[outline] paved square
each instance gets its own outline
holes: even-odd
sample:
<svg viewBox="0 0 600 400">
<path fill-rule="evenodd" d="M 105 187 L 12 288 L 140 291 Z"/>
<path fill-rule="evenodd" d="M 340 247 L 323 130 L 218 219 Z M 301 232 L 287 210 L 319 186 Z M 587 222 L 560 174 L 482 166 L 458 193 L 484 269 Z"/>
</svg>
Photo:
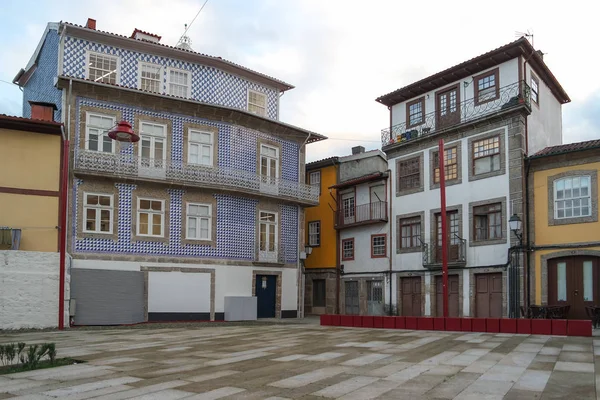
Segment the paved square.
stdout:
<svg viewBox="0 0 600 400">
<path fill-rule="evenodd" d="M 84 364 L 0 376 L 0 399 L 166 399 L 280 399 L 531 399 L 597 399 L 596 382 L 600 383 L 600 370 L 594 367 L 600 359 L 600 341 L 589 338 L 550 337 L 500 334 L 458 333 L 330 327 L 301 323 L 265 323 L 256 325 L 238 325 L 216 324 L 208 326 L 172 325 L 166 328 L 75 330 L 60 332 L 0 333 L 0 344 L 21 341 L 31 344 L 55 341 L 60 356 L 86 360 Z"/>
</svg>

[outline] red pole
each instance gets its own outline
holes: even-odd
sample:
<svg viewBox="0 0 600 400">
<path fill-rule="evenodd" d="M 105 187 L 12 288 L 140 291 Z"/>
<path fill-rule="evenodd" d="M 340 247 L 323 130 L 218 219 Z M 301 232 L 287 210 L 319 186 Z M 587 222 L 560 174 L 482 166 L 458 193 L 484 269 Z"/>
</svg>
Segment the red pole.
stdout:
<svg viewBox="0 0 600 400">
<path fill-rule="evenodd" d="M 67 228 L 66 224 L 67 210 L 68 174 L 69 168 L 69 140 L 63 139 L 63 144 L 61 166 L 61 175 L 60 182 L 61 186 L 60 191 L 60 222 L 59 233 L 60 237 L 59 246 L 59 304 L 58 327 L 59 330 L 64 330 L 64 324 L 65 274 L 66 264 L 66 240 Z"/>
<path fill-rule="evenodd" d="M 441 208 L 441 218 L 442 240 L 442 274 L 443 296 L 443 315 L 446 319 L 448 316 L 448 245 L 446 211 L 445 180 L 445 160 L 444 143 L 443 139 L 439 139 L 439 172 L 440 186 Z"/>
</svg>

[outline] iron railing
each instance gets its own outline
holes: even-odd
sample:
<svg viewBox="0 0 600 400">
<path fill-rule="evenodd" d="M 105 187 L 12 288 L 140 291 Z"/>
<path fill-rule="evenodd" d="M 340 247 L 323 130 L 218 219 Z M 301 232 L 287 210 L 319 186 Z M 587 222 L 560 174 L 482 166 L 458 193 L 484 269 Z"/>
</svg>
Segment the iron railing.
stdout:
<svg viewBox="0 0 600 400">
<path fill-rule="evenodd" d="M 208 167 L 169 160 L 141 158 L 128 154 L 118 154 L 89 151 L 77 151 L 75 155 L 75 171 L 94 173 L 105 176 L 161 180 L 180 184 L 195 186 L 201 184 L 218 188 L 255 193 L 279 198 L 283 197 L 314 205 L 319 203 L 319 188 L 295 181 L 278 178 L 263 176 L 252 172 L 220 166 Z"/>
<path fill-rule="evenodd" d="M 399 143 L 403 144 L 413 140 L 435 134 L 441 131 L 482 117 L 496 112 L 503 111 L 525 105 L 530 107 L 530 87 L 523 81 L 519 81 L 499 89 L 498 97 L 492 100 L 476 104 L 475 98 L 468 99 L 459 103 L 458 111 L 461 117 L 450 121 L 441 121 L 437 111 L 425 114 L 423 123 L 419 125 L 408 128 L 406 121 L 402 123 L 383 129 L 381 133 L 382 147 Z"/>
<path fill-rule="evenodd" d="M 383 201 L 379 201 L 348 208 L 341 207 L 335 214 L 336 228 L 342 228 L 359 224 L 363 224 L 379 222 L 386 222 L 388 219 L 387 202 Z"/>
<path fill-rule="evenodd" d="M 466 258 L 467 241 L 455 235 L 455 237 L 450 240 L 448 247 L 448 263 L 461 265 L 466 264 Z M 422 245 L 423 265 L 427 267 L 442 265 L 442 244 L 435 241 L 428 242 L 430 243 L 423 242 Z"/>
<path fill-rule="evenodd" d="M 287 259 L 287 255 L 283 243 L 265 243 L 257 242 L 256 247 L 256 261 L 264 263 L 275 263 L 284 264 Z"/>
</svg>

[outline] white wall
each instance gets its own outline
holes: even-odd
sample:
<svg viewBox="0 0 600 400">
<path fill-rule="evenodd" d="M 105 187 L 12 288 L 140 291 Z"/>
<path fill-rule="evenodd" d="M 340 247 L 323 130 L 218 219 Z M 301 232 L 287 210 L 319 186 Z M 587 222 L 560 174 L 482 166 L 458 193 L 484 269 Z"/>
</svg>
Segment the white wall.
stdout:
<svg viewBox="0 0 600 400">
<path fill-rule="evenodd" d="M 47 252 L 19 251 L 0 251 L 0 329 L 50 328 L 58 326 L 59 280 L 59 254 Z M 64 322 L 68 327 L 68 318 Z"/>
<path fill-rule="evenodd" d="M 389 226 L 386 222 L 373 224 L 342 229 L 340 233 L 340 240 L 354 238 L 354 260 L 342 260 L 342 254 L 340 254 L 340 261 L 344 266 L 344 270 L 345 274 L 349 274 L 353 272 L 377 272 L 389 270 L 389 255 L 390 251 Z M 371 234 L 387 234 L 386 253 L 386 258 L 371 258 Z M 340 251 L 343 251 L 341 247 L 340 244 Z"/>
<path fill-rule="evenodd" d="M 149 272 L 148 277 L 148 312 L 210 312 L 211 284 L 211 277 L 209 273 L 156 272 Z"/>
<path fill-rule="evenodd" d="M 453 86 L 460 82 L 460 102 L 471 99 L 474 97 L 474 87 L 473 76 L 460 80 L 458 80 L 414 98 L 425 96 L 425 115 L 435 111 L 435 93 L 444 88 Z M 476 76 L 493 69 L 499 66 L 499 88 L 518 82 L 518 57 L 472 75 Z M 404 123 L 406 119 L 406 102 L 395 104 L 392 108 L 392 125 Z M 469 83 L 466 87 L 463 83 Z M 406 101 L 409 102 L 415 98 Z"/>
</svg>

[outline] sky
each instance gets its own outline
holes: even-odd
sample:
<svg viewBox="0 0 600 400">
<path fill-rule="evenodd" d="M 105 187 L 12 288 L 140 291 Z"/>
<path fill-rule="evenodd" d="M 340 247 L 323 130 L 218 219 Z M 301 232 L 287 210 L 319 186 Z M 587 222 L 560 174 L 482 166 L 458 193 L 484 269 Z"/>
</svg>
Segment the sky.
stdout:
<svg viewBox="0 0 600 400">
<path fill-rule="evenodd" d="M 328 136 L 330 140 L 308 145 L 307 161 L 350 154 L 352 146 L 361 145 L 369 150 L 381 147 L 380 132 L 389 122 L 388 109 L 374 100 L 379 96 L 517 39 L 515 32 L 533 32 L 534 47 L 543 51 L 545 61 L 573 101 L 563 106 L 563 143 L 600 139 L 600 81 L 597 77 L 600 53 L 592 48 L 600 35 L 600 26 L 597 22 L 598 5 L 593 1 L 572 0 L 559 6 L 547 1 L 504 0 L 490 7 L 488 2 L 475 1 L 325 0 L 209 0 L 188 31 L 194 51 L 221 57 L 293 84 L 295 88 L 285 93 L 281 99 L 280 120 Z M 21 115 L 22 95 L 18 87 L 10 83 L 19 70 L 26 65 L 38 43 L 48 22 L 64 21 L 84 25 L 88 17 L 97 19 L 97 29 L 129 36 L 135 27 L 162 36 L 161 42 L 174 46 L 205 0 L 104 0 L 100 3 L 69 0 L 3 0 L 0 12 L 0 55 L 0 114 Z"/>
</svg>

